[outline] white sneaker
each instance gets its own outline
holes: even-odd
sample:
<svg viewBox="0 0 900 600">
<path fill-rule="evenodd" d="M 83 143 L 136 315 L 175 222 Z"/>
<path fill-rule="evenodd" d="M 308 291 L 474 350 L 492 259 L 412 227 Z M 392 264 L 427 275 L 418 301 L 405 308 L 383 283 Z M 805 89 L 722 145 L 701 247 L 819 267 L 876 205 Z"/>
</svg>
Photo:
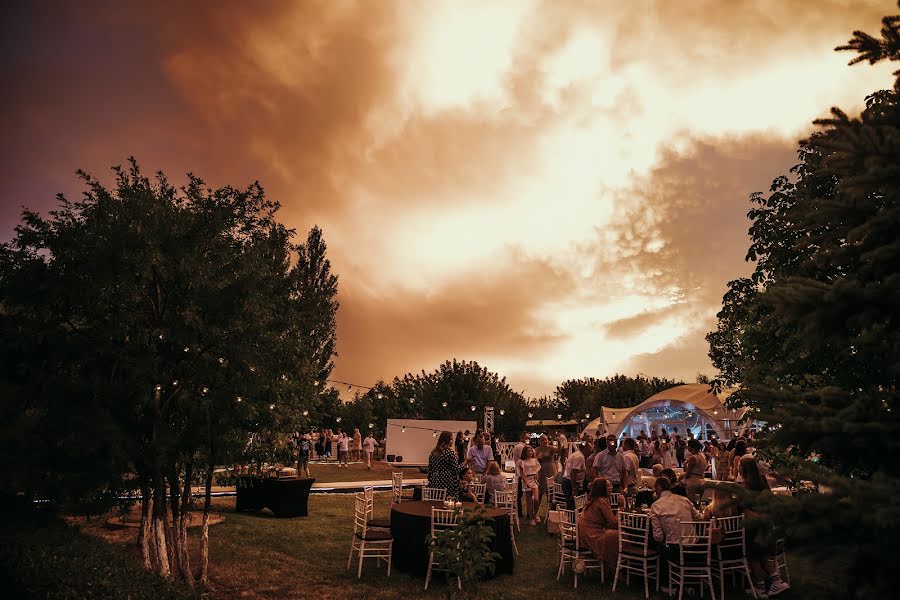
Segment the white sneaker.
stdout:
<svg viewBox="0 0 900 600">
<path fill-rule="evenodd" d="M 772 597 L 776 596 L 789 589 L 791 587 L 785 582 L 779 578 L 772 581 L 767 591 L 767 597 Z"/>
<path fill-rule="evenodd" d="M 752 592 L 750 589 L 745 590 L 745 594 L 752 597 L 755 590 L 755 597 L 764 600 L 769 597 L 764 583 L 753 584 L 753 588 Z"/>
</svg>

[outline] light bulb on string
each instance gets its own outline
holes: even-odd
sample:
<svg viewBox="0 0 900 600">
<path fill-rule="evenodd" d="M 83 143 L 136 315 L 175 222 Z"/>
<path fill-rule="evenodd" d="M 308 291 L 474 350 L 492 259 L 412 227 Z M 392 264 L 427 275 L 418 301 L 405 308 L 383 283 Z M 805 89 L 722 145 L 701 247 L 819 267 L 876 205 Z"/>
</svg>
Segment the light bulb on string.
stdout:
<svg viewBox="0 0 900 600">
<path fill-rule="evenodd" d="M 317 380 L 316 379 L 313 383 L 314 386 L 317 387 L 319 386 L 319 381 Z"/>
<path fill-rule="evenodd" d="M 207 387 L 203 387 L 201 391 L 204 395 L 208 393 L 209 389 Z"/>
<path fill-rule="evenodd" d="M 287 375 L 286 374 L 282 374 L 281 377 L 282 380 L 285 381 L 288 379 Z"/>
<path fill-rule="evenodd" d="M 374 424 L 373 423 L 369 423 L 368 425 L 369 429 L 373 429 L 374 428 Z"/>
<path fill-rule="evenodd" d="M 476 406 L 474 405 L 471 406 L 471 411 L 474 412 L 476 411 Z"/>
<path fill-rule="evenodd" d="M 184 346 L 184 351 L 185 353 L 189 352 L 190 348 L 186 346 L 185 348 Z"/>
<path fill-rule="evenodd" d="M 302 416 L 308 416 L 309 412 L 308 410 L 304 410 L 302 414 L 304 415 Z"/>
<path fill-rule="evenodd" d="M 177 386 L 179 385 L 179 381 L 177 380 L 173 380 L 172 383 L 173 386 Z"/>
<path fill-rule="evenodd" d="M 590 417 L 590 413 L 585 413 L 585 415 L 584 415 L 586 419 L 589 419 Z"/>
<path fill-rule="evenodd" d="M 442 403 L 442 407 L 446 408 L 447 406 L 447 402 L 445 401 L 443 402 Z"/>
<path fill-rule="evenodd" d="M 337 423 L 340 423 L 341 421 L 341 417 L 337 417 L 336 420 Z"/>
<path fill-rule="evenodd" d="M 275 406 L 274 404 L 270 404 L 269 408 L 271 409 L 269 410 L 274 410 Z"/>
<path fill-rule="evenodd" d="M 159 334 L 158 338 L 161 340 L 163 340 L 163 336 L 164 338 L 163 334 Z"/>
<path fill-rule="evenodd" d="M 415 401 L 415 398 L 411 398 L 410 397 L 409 401 L 412 405 Z"/>
<path fill-rule="evenodd" d="M 403 433 L 405 433 L 406 429 L 406 427 L 404 426 L 402 426 L 401 431 Z"/>
<path fill-rule="evenodd" d="M 533 418 L 533 413 L 529 412 L 528 414 L 528 418 L 530 419 Z"/>
<path fill-rule="evenodd" d="M 500 416 L 505 415 L 505 410 L 503 409 L 502 408 L 499 412 Z"/>
<path fill-rule="evenodd" d="M 237 396 L 236 399 L 237 402 L 242 402 L 242 398 L 241 396 Z"/>
<path fill-rule="evenodd" d="M 348 391 L 352 391 L 352 385 L 348 385 Z"/>
<path fill-rule="evenodd" d="M 384 395 L 382 393 L 378 393 L 376 397 L 380 400 L 383 399 Z"/>
<path fill-rule="evenodd" d="M 433 437 L 437 437 L 437 431 L 433 431 Z"/>
<path fill-rule="evenodd" d="M 224 365 L 225 361 L 224 357 L 220 357 L 219 356 L 218 361 L 220 365 Z"/>
<path fill-rule="evenodd" d="M 159 384 L 157 384 L 154 389 L 157 391 L 160 391 L 162 388 L 163 387 Z"/>
<path fill-rule="evenodd" d="M 562 418 L 562 414 L 557 414 L 557 420 L 561 420 Z"/>
</svg>

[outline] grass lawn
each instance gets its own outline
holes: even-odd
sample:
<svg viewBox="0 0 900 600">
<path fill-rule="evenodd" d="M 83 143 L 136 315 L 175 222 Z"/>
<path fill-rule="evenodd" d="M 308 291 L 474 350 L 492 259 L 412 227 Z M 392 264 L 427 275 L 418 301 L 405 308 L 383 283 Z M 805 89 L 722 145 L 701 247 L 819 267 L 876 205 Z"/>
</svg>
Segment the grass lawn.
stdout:
<svg viewBox="0 0 900 600">
<path fill-rule="evenodd" d="M 211 528 L 211 582 L 206 596 L 213 598 L 365 598 L 369 600 L 396 598 L 441 598 L 447 589 L 440 575 L 427 594 L 423 589 L 424 579 L 393 571 L 389 579 L 383 567 L 376 567 L 374 561 L 364 567 L 362 580 L 356 580 L 354 567 L 346 571 L 352 525 L 352 494 L 319 494 L 309 498 L 310 517 L 278 520 L 267 511 L 255 513 L 234 513 L 234 498 L 224 498 L 216 500 L 216 508 L 226 517 L 224 522 Z M 643 597 L 639 580 L 633 580 L 630 588 L 620 587 L 615 594 L 610 593 L 612 574 L 608 574 L 607 583 L 601 587 L 598 573 L 579 581 L 579 591 L 573 590 L 571 574 L 556 582 L 557 560 L 555 539 L 546 535 L 543 529 L 524 525 L 516 535 L 520 552 L 514 575 L 504 575 L 484 583 L 482 597 L 504 599 L 575 598 L 599 594 L 627 600 Z M 834 574 L 841 571 L 834 566 L 791 557 L 789 561 L 794 589 L 780 596 L 787 599 L 836 597 Z M 85 532 L 101 536 L 124 551 L 135 561 L 139 560 L 133 532 L 111 531 L 103 527 L 101 520 L 81 524 Z M 389 512 L 389 493 L 377 493 L 376 498 L 376 516 L 387 516 Z M 744 598 L 742 591 L 731 590 L 727 598 Z M 196 550 L 197 534 L 191 531 L 192 541 Z"/>
</svg>

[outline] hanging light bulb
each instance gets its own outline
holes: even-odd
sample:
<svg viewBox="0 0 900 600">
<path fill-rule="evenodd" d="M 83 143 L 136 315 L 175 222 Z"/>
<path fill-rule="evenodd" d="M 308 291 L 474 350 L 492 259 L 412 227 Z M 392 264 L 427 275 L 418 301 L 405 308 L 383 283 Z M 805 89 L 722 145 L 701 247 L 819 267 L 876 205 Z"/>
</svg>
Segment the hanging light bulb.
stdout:
<svg viewBox="0 0 900 600">
<path fill-rule="evenodd" d="M 317 380 L 316 379 L 313 383 L 315 387 L 318 387 L 320 384 L 321 383 Z"/>
<path fill-rule="evenodd" d="M 502 408 L 499 412 L 501 416 L 505 414 L 505 410 L 503 409 Z"/>
<path fill-rule="evenodd" d="M 368 425 L 369 429 L 373 429 L 374 428 L 374 424 L 373 423 L 369 423 Z"/>
<path fill-rule="evenodd" d="M 401 431 L 403 433 L 405 433 L 406 429 L 406 426 L 402 426 Z"/>
<path fill-rule="evenodd" d="M 184 351 L 185 353 L 189 352 L 190 348 L 186 346 L 185 348 L 184 346 Z"/>
<path fill-rule="evenodd" d="M 533 413 L 529 412 L 528 414 L 528 418 L 530 419 L 533 418 Z"/>
<path fill-rule="evenodd" d="M 561 420 L 562 418 L 562 414 L 557 414 L 557 420 Z"/>
<path fill-rule="evenodd" d="M 437 437 L 437 431 L 433 431 L 433 437 Z"/>
<path fill-rule="evenodd" d="M 410 397 L 409 401 L 412 405 L 415 401 L 415 398 L 411 398 Z"/>
<path fill-rule="evenodd" d="M 174 386 L 178 386 L 179 383 L 178 380 L 173 380 L 172 385 Z"/>
<path fill-rule="evenodd" d="M 237 402 L 242 402 L 242 398 L 241 396 L 237 396 L 236 399 Z"/>
<path fill-rule="evenodd" d="M 220 357 L 219 356 L 218 361 L 220 365 L 224 365 L 225 361 L 224 357 Z"/>
<path fill-rule="evenodd" d="M 308 410 L 304 410 L 302 414 L 304 415 L 302 416 L 308 416 L 309 413 Z"/>
<path fill-rule="evenodd" d="M 471 411 L 474 412 L 476 411 L 476 406 L 474 405 L 471 406 Z"/>
<path fill-rule="evenodd" d="M 348 391 L 352 391 L 352 385 L 348 385 Z"/>
<path fill-rule="evenodd" d="M 445 401 L 443 402 L 442 403 L 442 407 L 446 408 L 447 406 L 447 402 Z"/>
<path fill-rule="evenodd" d="M 157 384 L 154 389 L 157 391 L 160 391 L 162 388 L 163 387 L 159 384 Z"/>
<path fill-rule="evenodd" d="M 585 413 L 585 418 L 588 419 L 590 418 L 590 413 Z"/>
<path fill-rule="evenodd" d="M 287 376 L 286 374 L 282 374 L 281 377 L 282 380 L 285 381 L 289 378 Z M 250 369 L 253 370 L 253 368 Z"/>
<path fill-rule="evenodd" d="M 202 390 L 201 390 L 204 395 L 208 393 L 209 389 L 207 387 L 203 387 Z"/>
<path fill-rule="evenodd" d="M 275 406 L 274 404 L 270 404 L 270 410 L 274 410 Z"/>
<path fill-rule="evenodd" d="M 160 340 L 163 340 L 163 336 L 164 338 L 163 334 L 159 334 L 159 336 L 158 336 Z"/>
<path fill-rule="evenodd" d="M 337 417 L 336 420 L 337 423 L 340 423 L 341 421 L 341 417 Z"/>
<path fill-rule="evenodd" d="M 378 393 L 376 397 L 380 400 L 381 399 L 383 399 L 384 395 L 382 393 Z"/>
</svg>

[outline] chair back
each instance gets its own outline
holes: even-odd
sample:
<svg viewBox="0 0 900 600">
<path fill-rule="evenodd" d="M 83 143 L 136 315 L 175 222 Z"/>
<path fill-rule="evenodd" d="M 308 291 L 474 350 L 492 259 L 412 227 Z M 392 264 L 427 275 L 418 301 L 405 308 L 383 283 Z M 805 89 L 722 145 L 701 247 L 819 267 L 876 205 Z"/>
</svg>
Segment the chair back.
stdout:
<svg viewBox="0 0 900 600">
<path fill-rule="evenodd" d="M 681 530 L 679 549 L 680 564 L 691 567 L 710 566 L 711 562 L 711 523 L 707 521 L 680 521 L 679 525 Z"/>
<path fill-rule="evenodd" d="M 443 509 L 432 507 L 431 512 L 431 535 L 433 536 L 438 532 L 444 530 L 451 529 L 456 526 L 458 519 L 458 512 L 452 509 Z"/>
<path fill-rule="evenodd" d="M 611 508 L 614 514 L 618 512 L 620 508 L 624 508 L 624 497 L 622 493 L 609 493 L 609 500 Z"/>
<path fill-rule="evenodd" d="M 422 497 L 424 501 L 445 501 L 447 497 L 447 490 L 443 488 L 424 487 L 423 490 Z"/>
<path fill-rule="evenodd" d="M 494 493 L 494 504 L 497 508 L 509 511 L 514 511 L 517 509 L 516 502 L 516 492 L 510 491 L 496 490 Z"/>
<path fill-rule="evenodd" d="M 365 538 L 367 526 L 368 508 L 366 500 L 363 494 L 357 493 L 355 497 L 354 526 L 354 535 L 358 532 Z"/>
<path fill-rule="evenodd" d="M 565 506 L 565 495 L 563 487 L 561 483 L 555 483 L 555 481 L 552 485 L 552 494 L 554 502 L 557 506 Z"/>
<path fill-rule="evenodd" d="M 714 527 L 718 527 L 721 533 L 721 537 L 716 546 L 716 554 L 718 560 L 737 560 L 746 556 L 744 518 L 743 514 L 738 516 L 716 518 Z"/>
<path fill-rule="evenodd" d="M 402 472 L 393 472 L 392 475 L 392 502 L 396 503 L 400 503 L 402 500 L 403 476 Z"/>
<path fill-rule="evenodd" d="M 485 499 L 485 496 L 487 485 L 486 483 L 473 483 L 469 485 L 470 491 L 474 494 L 478 503 L 483 504 Z"/>
<path fill-rule="evenodd" d="M 628 555 L 649 556 L 651 549 L 650 540 L 651 532 L 649 515 L 638 513 L 630 513 L 623 511 L 619 511 L 617 516 L 619 525 L 619 553 Z"/>
<path fill-rule="evenodd" d="M 574 497 L 575 510 L 576 514 L 582 512 L 586 504 L 587 499 L 587 495 L 586 493 Z"/>
<path fill-rule="evenodd" d="M 560 533 L 560 540 L 563 545 L 567 543 L 574 543 L 576 550 L 578 547 L 578 538 L 577 515 L 575 511 L 564 509 L 559 509 L 560 517 L 559 523 Z"/>
</svg>

